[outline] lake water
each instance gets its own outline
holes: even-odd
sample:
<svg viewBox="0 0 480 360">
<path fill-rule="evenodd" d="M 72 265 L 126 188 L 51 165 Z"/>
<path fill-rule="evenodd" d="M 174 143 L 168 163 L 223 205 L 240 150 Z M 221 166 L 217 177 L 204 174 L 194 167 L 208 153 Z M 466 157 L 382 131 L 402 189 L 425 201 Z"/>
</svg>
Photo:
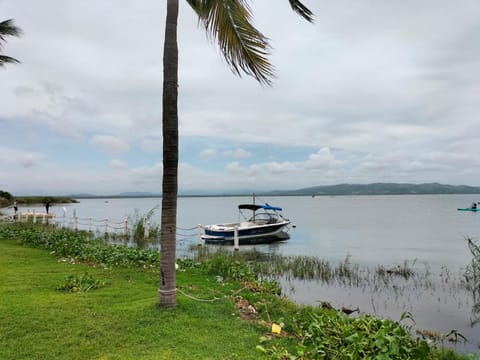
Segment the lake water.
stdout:
<svg viewBox="0 0 480 360">
<path fill-rule="evenodd" d="M 353 288 L 339 285 L 294 280 L 284 283 L 284 292 L 298 303 L 315 304 L 319 301 L 328 301 L 335 306 L 359 307 L 360 311 L 398 320 L 404 311 L 411 312 L 416 322 L 414 328 L 434 330 L 444 334 L 455 328 L 469 339 L 469 343 L 456 346 L 460 351 L 479 352 L 480 327 L 470 325 L 475 316 L 472 312 L 473 302 L 472 294 L 453 284 L 459 282 L 466 266 L 470 263 L 472 256 L 467 246 L 466 237 L 477 239 L 480 235 L 480 213 L 457 211 L 457 207 L 467 207 L 475 200 L 480 200 L 474 195 L 404 195 L 394 196 L 261 197 L 256 199 L 283 208 L 286 216 L 297 226 L 290 229 L 290 240 L 280 243 L 255 246 L 258 251 L 287 255 L 304 255 L 319 256 L 333 263 L 344 261 L 349 256 L 351 262 L 373 270 L 378 264 L 387 267 L 404 264 L 405 260 L 425 278 L 414 284 L 400 284 L 392 289 L 374 290 L 371 285 Z M 179 198 L 177 227 L 185 229 L 192 229 L 198 224 L 207 224 L 238 220 L 237 204 L 252 202 L 250 197 L 201 197 L 201 198 Z M 78 204 L 52 206 L 51 211 L 56 214 L 57 219 L 62 217 L 65 209 L 68 218 L 75 212 L 78 217 L 85 219 L 89 217 L 100 220 L 106 217 L 119 222 L 135 213 L 144 214 L 161 203 L 161 198 L 130 198 L 126 199 L 81 199 Z M 179 230 L 179 246 L 197 242 L 195 230 Z M 152 219 L 158 223 L 161 216 L 158 209 Z M 43 212 L 41 207 L 30 207 Z"/>
</svg>

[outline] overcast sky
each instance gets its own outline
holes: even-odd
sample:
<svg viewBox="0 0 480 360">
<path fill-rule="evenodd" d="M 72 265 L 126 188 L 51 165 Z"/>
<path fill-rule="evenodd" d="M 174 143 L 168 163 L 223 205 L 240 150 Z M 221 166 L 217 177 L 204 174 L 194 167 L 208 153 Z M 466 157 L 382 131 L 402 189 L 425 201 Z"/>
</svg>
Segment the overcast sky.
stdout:
<svg viewBox="0 0 480 360">
<path fill-rule="evenodd" d="M 180 142 L 179 191 L 276 190 L 342 183 L 400 182 L 480 185 L 480 43 L 480 2 L 476 0 L 335 0 L 303 0 L 315 12 L 315 24 L 309 24 L 291 11 L 287 0 L 259 0 L 251 2 L 255 24 L 271 41 L 276 77 L 272 87 L 263 87 L 248 76 L 236 77 L 225 63 L 218 48 L 198 25 L 196 16 L 185 1 L 180 0 L 179 27 L 179 108 Z M 23 64 L 0 67 L 0 189 L 17 194 L 64 194 L 77 193 L 112 194 L 125 191 L 161 192 L 162 154 L 161 112 L 162 100 L 162 63 L 166 0 L 41 0 L 0 0 L 0 21 L 12 18 L 25 34 L 19 38 L 9 38 L 1 53 L 18 58 Z"/>
</svg>

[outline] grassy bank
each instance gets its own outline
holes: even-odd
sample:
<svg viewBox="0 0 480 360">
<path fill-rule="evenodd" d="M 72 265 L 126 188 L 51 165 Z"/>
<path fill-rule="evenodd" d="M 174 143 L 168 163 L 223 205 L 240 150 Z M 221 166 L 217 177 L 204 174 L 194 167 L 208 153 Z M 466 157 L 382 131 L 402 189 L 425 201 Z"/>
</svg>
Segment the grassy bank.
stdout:
<svg viewBox="0 0 480 360">
<path fill-rule="evenodd" d="M 305 307 L 300 308 L 274 294 L 278 291 L 274 281 L 258 281 L 251 267 L 236 257 L 221 255 L 202 262 L 187 260 L 179 261 L 180 269 L 177 274 L 178 307 L 167 311 L 157 308 L 158 268 L 158 255 L 153 251 L 123 248 L 85 239 L 78 233 L 17 224 L 0 227 L 0 359 L 304 359 L 466 359 L 471 357 L 455 355 L 452 351 L 431 348 L 424 340 L 412 338 L 407 328 L 397 323 L 368 316 L 350 317 L 336 310 Z M 272 323 L 282 325 L 281 335 L 271 333 Z M 87 283 L 77 282 L 70 286 L 72 279 L 92 279 Z"/>
<path fill-rule="evenodd" d="M 227 297 L 210 303 L 201 302 L 179 295 L 177 308 L 172 311 L 161 311 L 156 306 L 156 297 L 158 286 L 158 274 L 125 268 L 107 269 L 59 262 L 46 251 L 20 246 L 13 240 L 1 240 L 0 248 L 0 359 L 7 359 L 236 359 L 257 359 L 259 355 L 255 348 L 264 330 L 249 322 L 239 321 L 234 305 Z M 227 290 L 209 278 L 190 272 L 178 272 L 178 284 L 197 296 L 206 298 L 221 297 Z M 93 278 L 107 283 L 102 288 L 85 292 L 69 292 L 55 290 L 69 275 L 80 275 L 87 271 Z"/>
</svg>

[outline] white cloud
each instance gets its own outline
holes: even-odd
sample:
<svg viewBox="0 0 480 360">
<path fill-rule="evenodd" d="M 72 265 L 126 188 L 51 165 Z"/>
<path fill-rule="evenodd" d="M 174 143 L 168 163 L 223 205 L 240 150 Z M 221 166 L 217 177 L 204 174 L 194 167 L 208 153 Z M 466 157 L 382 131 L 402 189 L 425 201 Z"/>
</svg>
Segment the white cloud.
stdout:
<svg viewBox="0 0 480 360">
<path fill-rule="evenodd" d="M 129 150 L 129 146 L 127 142 L 120 139 L 116 137 L 109 135 L 94 135 L 91 141 L 92 144 L 100 148 L 109 154 L 121 153 Z"/>
<path fill-rule="evenodd" d="M 226 167 L 227 172 L 233 174 L 237 174 L 243 171 L 243 169 L 238 161 L 236 161 L 229 163 Z"/>
<path fill-rule="evenodd" d="M 212 148 L 202 150 L 199 154 L 199 157 L 203 159 L 212 159 L 216 157 L 217 157 L 218 153 L 216 149 Z"/>
<path fill-rule="evenodd" d="M 146 152 L 155 154 L 156 153 L 161 153 L 163 149 L 163 145 L 162 140 L 161 138 L 157 139 L 154 139 L 148 138 L 143 140 L 141 144 L 141 148 Z"/>
<path fill-rule="evenodd" d="M 244 149 L 240 148 L 236 148 L 236 149 L 225 150 L 220 153 L 223 157 L 235 159 L 239 160 L 248 158 L 252 156 L 252 153 L 249 152 Z M 203 150 L 199 153 L 199 157 L 203 159 L 213 159 L 219 156 L 219 151 L 215 148 L 208 148 Z"/>
<path fill-rule="evenodd" d="M 118 159 L 113 159 L 109 161 L 109 166 L 113 169 L 118 170 L 122 170 L 127 168 L 127 164 L 123 161 Z"/>
<path fill-rule="evenodd" d="M 42 153 L 24 151 L 20 150 L 11 148 L 0 147 L 0 164 L 13 165 L 17 165 L 25 168 L 29 168 L 37 165 L 46 158 Z"/>
<path fill-rule="evenodd" d="M 421 180 L 479 185 L 480 161 L 476 152 L 480 131 L 477 118 L 480 111 L 480 49 L 474 45 L 480 34 L 478 23 L 480 12 L 477 2 L 468 0 L 460 5 L 450 0 L 425 0 L 420 3 L 358 0 L 318 1 L 309 3 L 316 16 L 315 25 L 304 22 L 285 4 L 266 0 L 252 3 L 255 24 L 272 42 L 272 60 L 277 76 L 272 87 L 260 87 L 251 77 L 235 78 L 222 58 L 217 46 L 212 46 L 187 3 L 180 2 L 179 27 L 179 123 L 181 166 L 180 185 L 194 188 L 245 187 L 288 188 L 325 183 L 378 181 L 387 179 L 416 182 Z M 113 0 L 76 2 L 72 0 L 45 0 L 40 3 L 27 0 L 1 1 L 4 18 L 13 18 L 24 31 L 24 37 L 9 39 L 4 52 L 21 60 L 22 65 L 10 65 L 2 69 L 2 85 L 0 89 L 0 126 L 4 151 L 0 154 L 0 171 L 4 182 L 14 165 L 19 170 L 36 165 L 35 174 L 21 173 L 23 177 L 32 176 L 47 189 L 60 189 L 46 179 L 68 179 L 74 191 L 85 184 L 98 189 L 102 186 L 86 178 L 96 174 L 121 190 L 158 191 L 162 149 L 162 44 L 166 6 L 160 1 L 123 2 L 121 7 Z M 117 158 L 103 171 L 105 156 L 100 156 L 97 147 L 112 157 L 125 154 L 132 169 Z M 84 171 L 76 171 L 65 158 L 66 147 L 69 159 Z M 13 179 L 1 186 L 17 186 L 20 181 Z M 142 33 L 125 30 L 125 23 Z M 269 16 L 275 5 L 275 17 Z M 51 19 L 49 26 L 45 26 L 45 19 Z"/>
<path fill-rule="evenodd" d="M 315 153 L 310 155 L 308 160 L 304 164 L 307 169 L 326 169 L 331 168 L 337 166 L 341 164 L 341 162 L 335 159 L 335 158 L 331 153 L 329 148 L 326 147 L 321 149 Z"/>
<path fill-rule="evenodd" d="M 6 116 L 18 117 L 18 121 L 26 122 L 38 126 L 46 126 L 64 136 L 79 138 L 82 132 L 82 127 L 91 122 L 91 119 L 96 116 L 97 110 L 94 104 L 90 103 L 83 94 L 74 92 L 68 93 L 61 84 L 51 81 L 37 80 L 37 82 L 26 85 L 15 86 L 14 90 L 5 96 L 4 112 Z"/>
<path fill-rule="evenodd" d="M 228 150 L 223 152 L 222 154 L 227 157 L 230 157 L 236 159 L 243 159 L 248 158 L 252 156 L 252 153 L 249 152 L 241 148 L 237 148 L 233 150 Z"/>
<path fill-rule="evenodd" d="M 140 183 L 145 182 L 147 183 L 153 180 L 157 181 L 161 180 L 163 172 L 163 163 L 159 162 L 150 166 L 146 166 L 132 169 L 132 173 L 135 177 L 136 181 Z"/>
<path fill-rule="evenodd" d="M 261 165 L 263 166 L 259 167 L 258 167 L 257 171 L 261 171 L 266 173 L 269 174 L 276 175 L 292 173 L 293 174 L 297 170 L 297 166 L 293 163 L 289 162 L 269 162 L 267 163 Z"/>
</svg>

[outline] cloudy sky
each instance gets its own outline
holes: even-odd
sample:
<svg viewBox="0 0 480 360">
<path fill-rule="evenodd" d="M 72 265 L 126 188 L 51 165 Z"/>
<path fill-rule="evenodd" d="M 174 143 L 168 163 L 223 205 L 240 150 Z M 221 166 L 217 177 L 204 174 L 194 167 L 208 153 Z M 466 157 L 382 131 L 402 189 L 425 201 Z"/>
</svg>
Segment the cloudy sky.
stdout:
<svg viewBox="0 0 480 360">
<path fill-rule="evenodd" d="M 179 103 L 180 147 L 179 192 L 203 191 L 299 189 L 303 187 L 341 183 L 400 182 L 422 183 L 427 182 L 480 185 L 480 45 L 480 2 L 476 0 L 336 0 L 303 0 L 315 12 L 315 24 L 308 24 L 290 10 L 287 0 L 259 0 L 251 2 L 255 24 L 271 41 L 276 77 L 272 87 L 262 87 L 252 77 L 235 77 L 222 58 L 218 48 L 198 25 L 196 17 L 185 1 L 180 0 L 179 29 Z M 0 0 L 0 20 L 12 19 L 25 32 L 21 38 L 9 38 L 1 52 L 19 59 L 23 64 L 0 67 L 0 189 L 17 194 L 64 194 L 86 192 L 97 194 L 112 194 L 125 191 L 161 192 L 162 155 L 161 111 L 163 42 L 166 7 L 166 0 L 42 0 Z"/>
</svg>

